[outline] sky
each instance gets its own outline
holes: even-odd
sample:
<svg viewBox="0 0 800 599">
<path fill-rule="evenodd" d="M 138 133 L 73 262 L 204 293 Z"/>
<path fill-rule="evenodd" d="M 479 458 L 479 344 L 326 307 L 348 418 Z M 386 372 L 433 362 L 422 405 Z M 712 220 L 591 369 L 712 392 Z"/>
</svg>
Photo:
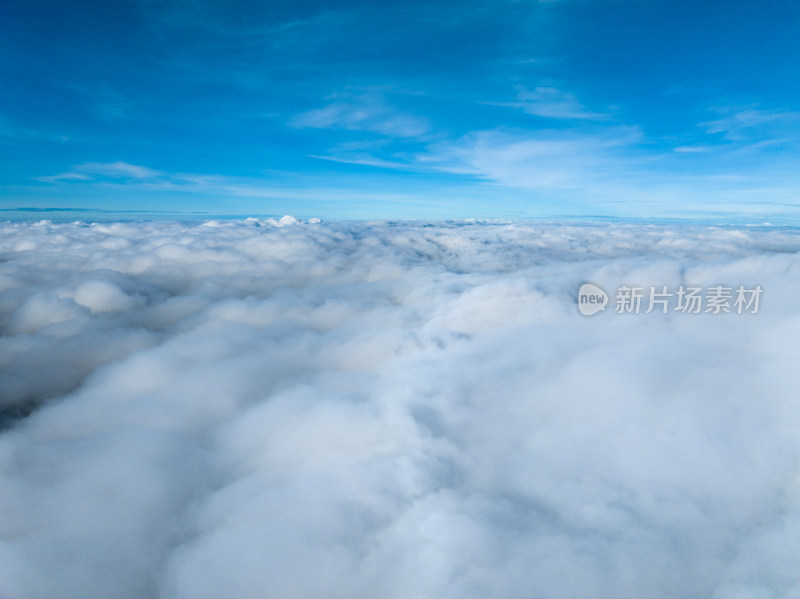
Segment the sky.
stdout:
<svg viewBox="0 0 800 599">
<path fill-rule="evenodd" d="M 744 2 L 635 0 L 298 2 L 179 0 L 52 1 L 5 0 L 0 10 L 0 207 L 8 214 L 19 208 L 80 208 L 85 210 L 349 218 L 423 218 L 601 216 L 644 218 L 712 218 L 785 222 L 799 221 L 800 189 L 796 175 L 800 153 L 800 4 L 786 1 Z"/>
</svg>

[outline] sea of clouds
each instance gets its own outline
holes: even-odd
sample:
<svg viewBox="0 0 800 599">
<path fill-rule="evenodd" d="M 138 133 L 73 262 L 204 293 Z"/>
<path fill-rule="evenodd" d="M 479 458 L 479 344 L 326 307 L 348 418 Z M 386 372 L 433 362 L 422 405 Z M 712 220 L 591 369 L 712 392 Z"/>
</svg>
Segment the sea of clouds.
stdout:
<svg viewBox="0 0 800 599">
<path fill-rule="evenodd" d="M 800 596 L 800 233 L 789 228 L 605 223 L 324 223 L 287 218 L 196 223 L 0 223 L 0 595 L 3 599 L 438 598 L 757 599 Z M 577 310 L 576 290 L 588 280 L 612 293 L 620 284 L 762 286 L 758 314 L 616 314 L 612 308 L 588 318 Z"/>
</svg>

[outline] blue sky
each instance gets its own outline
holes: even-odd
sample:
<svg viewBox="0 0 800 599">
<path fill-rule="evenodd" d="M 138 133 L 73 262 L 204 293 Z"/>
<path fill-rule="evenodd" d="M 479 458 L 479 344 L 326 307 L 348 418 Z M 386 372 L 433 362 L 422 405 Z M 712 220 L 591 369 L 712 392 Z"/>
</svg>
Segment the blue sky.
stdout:
<svg viewBox="0 0 800 599">
<path fill-rule="evenodd" d="M 461 2 L 271 2 L 186 0 L 68 1 L 5 0 L 0 11 L 0 201 L 3 208 L 40 207 L 244 214 L 291 214 L 332 218 L 441 218 L 582 215 L 796 219 L 800 205 L 800 76 L 800 4 L 793 2 L 614 1 L 588 0 Z"/>
</svg>

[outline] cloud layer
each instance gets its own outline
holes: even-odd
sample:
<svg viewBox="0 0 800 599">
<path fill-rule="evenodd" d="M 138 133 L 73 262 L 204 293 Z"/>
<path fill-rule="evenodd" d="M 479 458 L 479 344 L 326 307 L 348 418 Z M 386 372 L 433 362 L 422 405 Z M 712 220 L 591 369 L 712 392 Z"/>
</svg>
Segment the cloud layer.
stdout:
<svg viewBox="0 0 800 599">
<path fill-rule="evenodd" d="M 800 243 L 794 230 L 626 224 L 444 223 L 321 223 L 279 219 L 200 223 L 0 223 L 0 410 L 0 597 L 9 598 L 397 597 L 694 598 L 797 597 L 800 529 L 800 380 L 796 373 L 800 327 Z M 585 280 L 611 291 L 619 285 L 762 285 L 763 306 L 757 315 L 579 315 L 574 294 Z"/>
</svg>

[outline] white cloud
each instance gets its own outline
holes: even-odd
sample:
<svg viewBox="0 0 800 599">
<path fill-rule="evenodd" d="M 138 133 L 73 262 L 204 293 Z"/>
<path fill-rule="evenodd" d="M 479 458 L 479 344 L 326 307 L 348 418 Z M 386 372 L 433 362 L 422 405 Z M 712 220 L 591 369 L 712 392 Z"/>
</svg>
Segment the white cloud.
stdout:
<svg viewBox="0 0 800 599">
<path fill-rule="evenodd" d="M 543 84 L 531 90 L 520 88 L 517 95 L 517 102 L 507 103 L 501 103 L 497 105 L 512 107 L 533 115 L 548 118 L 558 119 L 603 120 L 609 118 L 606 114 L 589 111 L 577 99 L 573 94 L 567 92 L 552 84 Z"/>
<path fill-rule="evenodd" d="M 0 434 L 0 590 L 3 599 L 273 597 L 696 597 L 791 596 L 798 584 L 800 518 L 798 376 L 800 245 L 795 230 L 620 224 L 561 225 L 524 223 L 313 223 L 287 218 L 203 223 L 0 224 L 0 385 L 5 429 Z M 618 284 L 762 284 L 765 300 L 758 315 L 579 315 L 573 294 L 585 280 L 612 291 Z"/>
<path fill-rule="evenodd" d="M 533 189 L 589 189 L 594 179 L 604 187 L 618 183 L 635 171 L 633 159 L 621 160 L 621 154 L 639 139 L 638 131 L 630 128 L 612 128 L 600 135 L 588 135 L 567 131 L 543 131 L 525 134 L 519 132 L 495 130 L 474 132 L 457 141 L 431 146 L 430 153 L 419 157 L 420 163 L 450 172 L 476 175 L 501 185 Z"/>
<path fill-rule="evenodd" d="M 784 137 L 788 134 L 787 127 L 796 132 L 797 124 L 800 120 L 800 113 L 783 110 L 767 110 L 751 107 L 742 109 L 727 108 L 717 109 L 724 117 L 699 124 L 710 134 L 722 134 L 724 138 L 733 141 L 738 141 L 750 139 L 754 137 L 773 136 Z"/>
<path fill-rule="evenodd" d="M 147 179 L 158 177 L 164 173 L 142 166 L 127 163 L 120 161 L 111 163 L 97 163 L 91 162 L 80 165 L 76 168 L 81 172 L 103 177 L 114 178 Z"/>
<path fill-rule="evenodd" d="M 385 136 L 401 138 L 416 138 L 424 136 L 429 130 L 429 125 L 425 119 L 400 112 L 385 102 L 383 98 L 373 92 L 359 95 L 347 95 L 324 107 L 308 111 L 297 116 L 290 121 L 290 125 L 299 128 L 336 128 L 377 133 Z"/>
<path fill-rule="evenodd" d="M 673 148 L 673 151 L 679 153 L 707 153 L 713 151 L 713 147 L 709 146 L 701 145 L 688 145 L 684 146 L 678 146 Z"/>
<path fill-rule="evenodd" d="M 305 187 L 297 186 L 296 182 L 282 179 L 281 183 L 272 183 L 257 177 L 235 177 L 222 175 L 155 171 L 147 167 L 118 162 L 114 163 L 87 163 L 73 167 L 71 171 L 54 175 L 38 177 L 36 181 L 66 185 L 92 185 L 106 187 L 122 187 L 147 191 L 178 192 L 220 196 L 226 198 L 273 199 L 285 201 L 331 202 L 356 201 L 371 202 L 385 202 L 390 204 L 423 203 L 418 195 L 394 191 L 386 192 L 361 189 L 353 190 L 332 185 L 327 182 L 324 187 L 311 184 Z M 325 160 L 350 161 L 346 158 L 315 156 Z M 365 158 L 364 164 L 373 163 Z"/>
<path fill-rule="evenodd" d="M 310 155 L 311 158 L 347 164 L 352 164 L 377 167 L 378 168 L 401 169 L 406 170 L 413 169 L 413 165 L 407 162 L 392 161 L 381 159 L 365 153 L 349 153 L 351 154 L 341 156 L 333 155 Z"/>
<path fill-rule="evenodd" d="M 142 166 L 119 161 L 108 163 L 89 162 L 77 165 L 70 171 L 37 179 L 44 182 L 58 183 L 64 181 L 81 181 L 85 182 L 115 180 L 128 180 L 139 181 L 154 180 L 162 177 L 164 173 Z"/>
</svg>

